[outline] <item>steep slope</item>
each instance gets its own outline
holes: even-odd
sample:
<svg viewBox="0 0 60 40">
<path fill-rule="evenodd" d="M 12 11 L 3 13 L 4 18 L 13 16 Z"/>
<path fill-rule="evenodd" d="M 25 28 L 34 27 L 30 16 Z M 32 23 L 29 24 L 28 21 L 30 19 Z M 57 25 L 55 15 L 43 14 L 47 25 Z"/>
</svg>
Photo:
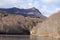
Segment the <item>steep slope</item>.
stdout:
<svg viewBox="0 0 60 40">
<path fill-rule="evenodd" d="M 41 18 L 37 18 L 29 17 L 25 17 L 21 15 L 17 14 L 11 14 L 1 11 L 0 12 L 0 34 L 5 34 L 3 33 L 8 34 L 30 34 L 30 30 L 38 24 L 36 23 L 39 23 L 40 21 L 40 23 L 44 20 L 46 19 L 44 18 L 45 19 Z"/>
<path fill-rule="evenodd" d="M 51 16 L 46 20 L 43 22 L 42 22 L 41 26 L 40 24 L 36 25 L 38 26 L 36 27 L 33 29 L 32 29 L 31 33 L 32 35 L 43 36 L 49 36 L 53 37 L 56 36 L 60 36 L 60 11 L 56 13 Z"/>
</svg>

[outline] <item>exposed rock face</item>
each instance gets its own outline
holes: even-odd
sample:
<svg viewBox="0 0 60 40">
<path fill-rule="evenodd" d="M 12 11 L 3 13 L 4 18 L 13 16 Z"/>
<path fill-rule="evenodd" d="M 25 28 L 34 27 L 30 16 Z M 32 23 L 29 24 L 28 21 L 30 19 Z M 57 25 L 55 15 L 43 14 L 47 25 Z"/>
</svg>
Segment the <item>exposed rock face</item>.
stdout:
<svg viewBox="0 0 60 40">
<path fill-rule="evenodd" d="M 42 22 L 44 19 L 45 18 L 37 18 L 29 17 L 25 17 L 21 15 L 15 14 L 11 14 L 4 12 L 0 12 L 0 35 L 1 33 L 12 34 L 29 34 L 31 29 L 35 26 L 36 26 L 38 22 Z"/>
<path fill-rule="evenodd" d="M 52 36 L 56 36 L 60 35 L 60 10 L 59 12 L 54 14 L 48 18 L 48 19 L 43 22 L 42 22 L 41 26 L 39 23 L 37 26 L 38 27 L 33 28 L 31 32 L 32 35 L 36 35 L 40 36 L 38 35 L 42 36 L 40 35 L 48 36 L 46 35 Z"/>
</svg>

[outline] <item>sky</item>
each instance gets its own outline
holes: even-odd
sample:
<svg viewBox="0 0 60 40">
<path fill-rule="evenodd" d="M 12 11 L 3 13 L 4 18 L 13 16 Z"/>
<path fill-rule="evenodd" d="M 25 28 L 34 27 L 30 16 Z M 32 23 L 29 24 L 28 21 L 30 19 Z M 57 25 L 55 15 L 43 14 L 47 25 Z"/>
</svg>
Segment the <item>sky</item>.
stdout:
<svg viewBox="0 0 60 40">
<path fill-rule="evenodd" d="M 14 7 L 27 9 L 30 8 L 34 7 L 38 9 L 42 14 L 48 17 L 54 13 L 60 10 L 60 0 L 0 0 L 0 8 L 10 8 Z"/>
</svg>

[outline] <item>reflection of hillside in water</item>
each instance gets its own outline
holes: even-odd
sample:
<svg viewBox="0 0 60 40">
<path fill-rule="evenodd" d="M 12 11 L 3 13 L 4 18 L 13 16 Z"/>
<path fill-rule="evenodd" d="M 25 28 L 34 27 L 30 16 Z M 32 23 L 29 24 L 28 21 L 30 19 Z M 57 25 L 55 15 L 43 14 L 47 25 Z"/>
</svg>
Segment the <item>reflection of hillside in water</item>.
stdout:
<svg viewBox="0 0 60 40">
<path fill-rule="evenodd" d="M 60 38 L 56 38 L 50 37 L 43 37 L 39 36 L 41 37 L 35 36 L 30 36 L 30 40 L 60 40 Z"/>
<path fill-rule="evenodd" d="M 0 35 L 0 40 L 60 40 L 60 39 L 56 38 L 44 37 L 38 37 L 26 35 Z"/>
</svg>

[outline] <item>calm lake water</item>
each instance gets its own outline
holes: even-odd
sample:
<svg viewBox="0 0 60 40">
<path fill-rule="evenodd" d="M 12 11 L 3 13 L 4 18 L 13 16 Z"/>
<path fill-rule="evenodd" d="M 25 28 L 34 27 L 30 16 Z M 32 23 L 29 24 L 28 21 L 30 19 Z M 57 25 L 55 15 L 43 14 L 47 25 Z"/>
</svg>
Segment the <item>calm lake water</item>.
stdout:
<svg viewBox="0 0 60 40">
<path fill-rule="evenodd" d="M 37 37 L 26 35 L 0 35 L 0 40 L 60 40 L 60 38 L 55 38 L 43 37 Z"/>
</svg>

